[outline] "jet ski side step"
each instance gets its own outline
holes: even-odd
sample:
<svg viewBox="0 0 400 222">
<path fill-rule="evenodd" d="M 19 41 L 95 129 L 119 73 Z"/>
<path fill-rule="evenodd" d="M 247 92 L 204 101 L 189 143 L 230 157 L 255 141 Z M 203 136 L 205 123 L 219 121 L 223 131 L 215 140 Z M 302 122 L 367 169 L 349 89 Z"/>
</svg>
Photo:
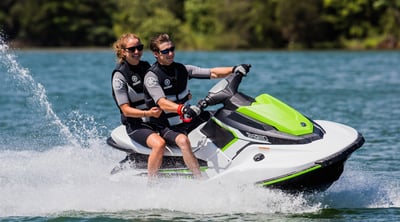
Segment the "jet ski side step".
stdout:
<svg viewBox="0 0 400 222">
<path fill-rule="evenodd" d="M 107 144 L 114 148 L 124 152 L 129 153 L 127 154 L 135 153 L 134 150 L 126 148 L 124 148 L 120 146 L 110 137 L 109 138 L 108 137 L 106 141 L 107 143 Z"/>
</svg>

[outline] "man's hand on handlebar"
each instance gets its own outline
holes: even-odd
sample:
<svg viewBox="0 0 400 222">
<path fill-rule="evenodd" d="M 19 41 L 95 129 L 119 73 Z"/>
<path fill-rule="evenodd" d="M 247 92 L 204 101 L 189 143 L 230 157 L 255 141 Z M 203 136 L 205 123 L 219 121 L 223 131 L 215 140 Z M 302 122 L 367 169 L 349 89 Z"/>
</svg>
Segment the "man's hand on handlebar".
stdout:
<svg viewBox="0 0 400 222">
<path fill-rule="evenodd" d="M 246 76 L 250 69 L 251 65 L 252 64 L 240 64 L 242 65 L 235 66 L 233 67 L 232 72 L 233 73 L 238 73 L 244 75 L 242 76 Z"/>
<path fill-rule="evenodd" d="M 180 104 L 177 111 L 181 118 L 184 122 L 190 122 L 192 118 L 196 117 L 196 116 L 200 115 L 201 111 L 200 107 L 193 105 L 185 104 L 187 105 L 181 104 Z"/>
</svg>

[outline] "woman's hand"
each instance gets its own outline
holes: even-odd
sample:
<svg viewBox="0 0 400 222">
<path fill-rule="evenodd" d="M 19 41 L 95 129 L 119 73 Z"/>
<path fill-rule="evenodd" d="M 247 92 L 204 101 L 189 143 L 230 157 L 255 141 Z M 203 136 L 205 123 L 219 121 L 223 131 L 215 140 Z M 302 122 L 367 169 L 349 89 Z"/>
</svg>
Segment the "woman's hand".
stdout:
<svg viewBox="0 0 400 222">
<path fill-rule="evenodd" d="M 153 107 L 146 111 L 148 114 L 146 116 L 158 118 L 161 115 L 162 111 L 159 107 Z"/>
</svg>

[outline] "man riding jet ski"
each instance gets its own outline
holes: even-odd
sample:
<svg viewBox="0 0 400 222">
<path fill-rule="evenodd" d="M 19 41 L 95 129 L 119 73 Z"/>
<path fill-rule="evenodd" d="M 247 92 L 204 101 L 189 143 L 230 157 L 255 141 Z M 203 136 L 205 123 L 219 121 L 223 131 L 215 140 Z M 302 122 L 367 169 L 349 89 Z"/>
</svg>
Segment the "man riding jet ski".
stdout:
<svg viewBox="0 0 400 222">
<path fill-rule="evenodd" d="M 302 191 L 325 190 L 340 177 L 344 169 L 344 164 L 353 152 L 362 146 L 364 142 L 363 136 L 353 128 L 339 123 L 323 120 L 311 120 L 294 109 L 271 95 L 262 94 L 254 98 L 237 91 L 243 75 L 239 73 L 234 73 L 220 81 L 210 89 L 208 95 L 197 104 L 204 111 L 198 118 L 194 118 L 190 125 L 188 136 L 192 145 L 192 150 L 199 162 L 202 173 L 209 181 L 223 180 L 238 184 L 256 184 L 261 186 L 291 191 Z M 128 169 L 138 176 L 147 175 L 147 159 L 151 150 L 130 139 L 123 125 L 113 130 L 106 142 L 111 146 L 128 154 L 110 173 L 114 174 Z M 159 174 L 166 177 L 179 176 L 189 177 L 191 173 L 183 163 L 182 154 L 177 147 L 167 147 Z M 205 108 L 222 103 L 220 108 L 210 111 Z"/>
</svg>

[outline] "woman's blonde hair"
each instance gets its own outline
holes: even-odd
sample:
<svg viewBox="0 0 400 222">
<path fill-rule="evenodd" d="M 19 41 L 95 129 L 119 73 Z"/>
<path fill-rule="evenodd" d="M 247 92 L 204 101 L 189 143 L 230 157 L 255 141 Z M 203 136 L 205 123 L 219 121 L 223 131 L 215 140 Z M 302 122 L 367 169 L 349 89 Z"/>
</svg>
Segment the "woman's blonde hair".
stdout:
<svg viewBox="0 0 400 222">
<path fill-rule="evenodd" d="M 140 43 L 140 38 L 135 34 L 131 33 L 127 33 L 122 35 L 121 35 L 119 39 L 113 43 L 113 48 L 115 52 L 117 58 L 117 62 L 120 63 L 122 63 L 125 59 L 125 57 L 123 51 L 125 50 L 127 42 L 127 40 L 133 38 L 133 39 L 137 39 Z"/>
</svg>

